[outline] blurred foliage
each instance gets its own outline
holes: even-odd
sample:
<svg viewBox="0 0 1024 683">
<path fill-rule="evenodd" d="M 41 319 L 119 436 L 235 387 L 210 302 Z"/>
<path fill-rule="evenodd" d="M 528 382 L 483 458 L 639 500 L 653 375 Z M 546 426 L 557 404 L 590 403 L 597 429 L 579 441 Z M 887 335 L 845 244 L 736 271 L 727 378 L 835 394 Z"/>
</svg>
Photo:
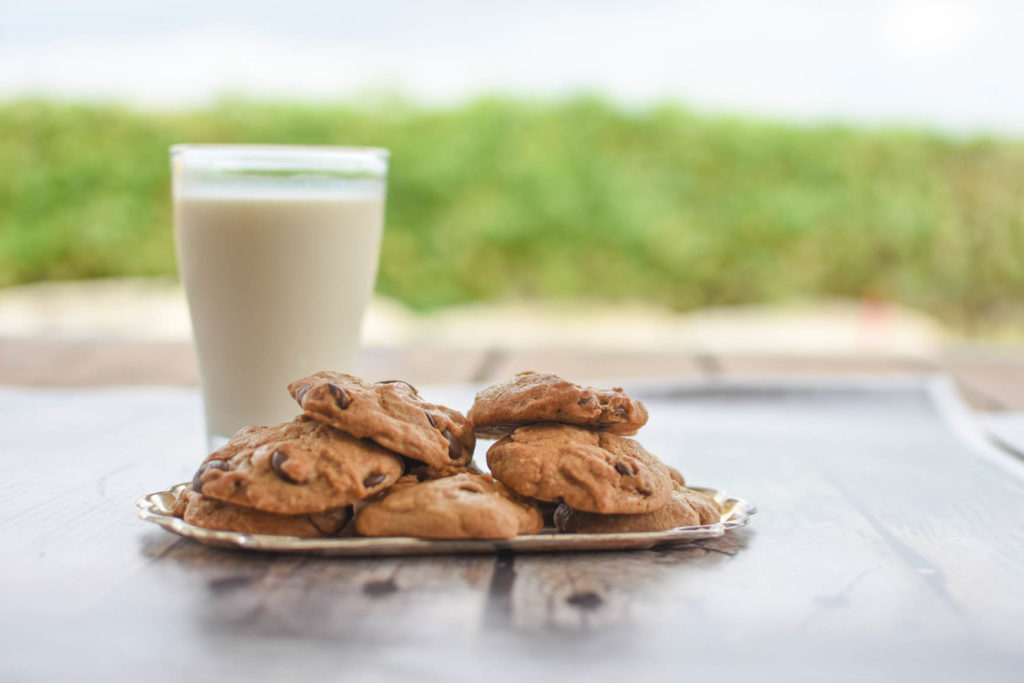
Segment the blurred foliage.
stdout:
<svg viewBox="0 0 1024 683">
<path fill-rule="evenodd" d="M 912 130 L 783 125 L 739 118 L 697 115 L 673 105 L 628 112 L 590 96 L 553 103 L 491 98 L 448 109 L 425 109 L 397 99 L 377 98 L 355 105 L 277 104 L 228 99 L 198 110 L 163 112 L 34 100 L 0 103 L 0 286 L 50 279 L 174 274 L 175 268 L 169 199 L 168 146 L 179 141 L 371 145 L 392 150 L 387 226 L 378 290 L 420 309 L 468 301 L 509 297 L 647 299 L 680 309 L 807 296 L 879 297 L 923 308 L 962 325 L 1024 301 L 1024 144 L 988 139 L 960 140 Z"/>
</svg>

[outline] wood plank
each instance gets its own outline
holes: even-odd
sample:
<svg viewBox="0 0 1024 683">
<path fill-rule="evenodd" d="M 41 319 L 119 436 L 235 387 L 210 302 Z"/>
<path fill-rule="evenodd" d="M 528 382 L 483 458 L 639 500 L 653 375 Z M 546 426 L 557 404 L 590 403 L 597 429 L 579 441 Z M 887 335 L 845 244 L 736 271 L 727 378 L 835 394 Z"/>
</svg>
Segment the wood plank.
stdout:
<svg viewBox="0 0 1024 683">
<path fill-rule="evenodd" d="M 751 376 L 796 376 L 809 375 L 832 376 L 947 373 L 956 379 L 964 397 L 973 408 L 984 411 L 1003 410 L 1024 410 L 1024 357 L 1019 353 L 989 350 L 970 353 L 949 353 L 936 358 L 903 358 L 851 356 L 843 357 L 824 356 L 732 355 L 715 355 L 704 365 L 712 376 L 736 377 Z"/>
<path fill-rule="evenodd" d="M 648 401 L 652 424 L 671 425 L 670 431 L 660 430 L 644 443 L 684 471 L 691 483 L 713 482 L 755 500 L 774 513 L 771 522 L 758 518 L 754 533 L 767 533 L 801 563 L 818 562 L 818 572 L 777 561 L 802 586 L 785 600 L 795 606 L 810 593 L 826 597 L 868 571 L 856 586 L 879 600 L 850 601 L 842 612 L 845 625 L 866 632 L 865 625 L 892 622 L 892 615 L 859 622 L 857 614 L 899 609 L 911 632 L 920 633 L 940 625 L 969 627 L 973 637 L 1008 647 L 1024 633 L 1024 626 L 1005 629 L 1024 609 L 1024 594 L 1013 566 L 1024 565 L 1024 529 L 1014 520 L 1024 518 L 1024 482 L 988 460 L 975 457 L 951 436 L 928 399 L 915 391 L 878 393 L 814 392 L 814 400 L 784 390 L 774 394 L 769 386 L 759 396 L 735 389 L 707 392 L 685 403 Z M 832 588 L 808 589 L 826 575 Z M 994 515 L 993 499 L 1007 506 Z M 916 622 L 923 609 L 932 613 L 923 622 Z M 765 563 L 747 570 L 763 574 Z M 783 586 L 787 579 L 781 574 L 775 578 Z M 789 528 L 772 530 L 777 522 Z M 744 552 L 738 565 L 751 557 Z M 979 584 L 979 571 L 987 577 Z"/>
<path fill-rule="evenodd" d="M 142 603 L 161 614 L 194 615 L 211 628 L 243 636 L 372 641 L 408 637 L 449 641 L 451 634 L 481 628 L 494 561 L 490 556 L 341 559 L 264 554 L 253 555 L 214 549 L 192 542 L 177 544 L 159 556 L 160 561 L 96 613 L 116 613 Z M 172 593 L 154 590 L 159 585 L 176 587 Z"/>
<path fill-rule="evenodd" d="M 784 453 L 778 446 L 795 442 L 793 436 L 776 418 L 792 409 L 792 399 L 765 413 L 758 405 L 723 396 L 692 403 L 687 409 L 648 400 L 652 423 L 662 426 L 648 438 L 643 430 L 638 437 L 652 450 L 681 469 L 691 481 L 718 485 L 758 501 L 763 511 L 749 529 L 719 541 L 658 553 L 617 555 L 606 557 L 517 558 L 516 590 L 521 592 L 519 621 L 575 630 L 616 625 L 620 631 L 667 629 L 688 635 L 678 646 L 676 662 L 681 668 L 696 650 L 708 648 L 722 653 L 732 647 L 763 654 L 812 644 L 821 651 L 816 665 L 825 666 L 827 658 L 841 653 L 840 642 L 865 644 L 865 636 L 878 630 L 893 638 L 902 630 L 936 642 L 955 641 L 966 633 L 957 613 L 935 597 L 913 570 L 893 556 L 892 548 L 848 498 L 814 463 L 847 456 L 803 448 L 803 453 Z M 847 435 L 830 423 L 828 433 L 845 442 Z M 815 430 L 805 438 L 808 446 L 820 440 L 821 433 Z M 735 641 L 718 642 L 717 637 L 731 634 Z"/>
<path fill-rule="evenodd" d="M 950 355 L 942 360 L 942 368 L 955 377 L 966 395 L 977 397 L 976 404 L 979 409 L 988 410 L 1024 411 L 1024 358 L 1019 354 L 984 353 L 972 355 Z"/>
<path fill-rule="evenodd" d="M 86 340 L 0 340 L 0 386 L 29 386 L 62 387 L 164 385 L 169 386 L 198 386 L 198 374 L 192 344 L 169 342 Z M 401 378 L 416 384 L 448 384 L 474 381 L 487 356 L 485 350 L 456 350 L 421 348 L 394 349 L 370 348 L 361 350 L 354 372 L 371 379 Z"/>
<path fill-rule="evenodd" d="M 938 365 L 932 360 L 921 358 L 899 358 L 860 356 L 756 355 L 725 355 L 715 354 L 709 368 L 713 375 L 727 377 L 801 375 L 857 375 L 916 374 L 938 371 Z"/>
<path fill-rule="evenodd" d="M 0 341 L 0 385 L 17 386 L 119 386 L 152 385 L 195 386 L 199 382 L 191 344 L 175 342 L 92 340 L 6 339 Z"/>
<path fill-rule="evenodd" d="M 507 351 L 476 349 L 409 348 L 364 348 L 357 361 L 356 373 L 374 379 L 403 378 L 415 384 L 484 383 L 498 381 L 524 369 L 551 371 L 582 382 L 627 382 L 632 379 L 718 377 L 761 375 L 788 376 L 815 375 L 895 374 L 947 372 L 956 377 L 967 401 L 978 410 L 1024 410 L 1024 358 L 1014 353 L 951 354 L 936 360 L 905 358 L 710 355 L 702 354 L 579 351 L 561 350 Z M 173 342 L 84 340 L 0 339 L 0 386 L 138 386 L 142 385 L 197 386 L 198 378 L 191 344 Z"/>
<path fill-rule="evenodd" d="M 189 478 L 205 452 L 201 413 L 196 391 L 183 389 L 34 391 L 0 389 L 0 407 L 3 461 L 0 465 L 0 497 L 6 502 L 0 515 L 4 553 L 13 560 L 0 567 L 4 588 L 0 596 L 0 608 L 6 613 L 43 613 L 63 619 L 81 615 L 119 589 L 123 582 L 151 561 L 139 554 L 136 533 L 147 529 L 134 517 L 133 502 L 140 494 Z"/>
<path fill-rule="evenodd" d="M 201 456 L 202 433 L 197 392 L 186 390 L 0 390 L 1 492 L 5 501 L 0 527 L 0 610 L 18 617 L 0 641 L 0 679 L 89 678 L 301 680 L 476 680 L 484 670 L 493 681 L 586 677 L 595 681 L 717 675 L 772 680 L 1014 678 L 1024 663 L 1024 528 L 1024 481 L 996 460 L 979 457 L 954 436 L 927 395 L 908 383 L 885 389 L 733 384 L 645 387 L 651 420 L 638 437 L 645 446 L 682 470 L 692 482 L 720 486 L 757 502 L 762 508 L 749 529 L 688 547 L 628 553 L 447 558 L 336 559 L 277 556 L 210 549 L 157 530 L 134 518 L 133 498 L 186 477 Z M 457 405 L 472 398 L 472 387 L 420 388 Z"/>
</svg>

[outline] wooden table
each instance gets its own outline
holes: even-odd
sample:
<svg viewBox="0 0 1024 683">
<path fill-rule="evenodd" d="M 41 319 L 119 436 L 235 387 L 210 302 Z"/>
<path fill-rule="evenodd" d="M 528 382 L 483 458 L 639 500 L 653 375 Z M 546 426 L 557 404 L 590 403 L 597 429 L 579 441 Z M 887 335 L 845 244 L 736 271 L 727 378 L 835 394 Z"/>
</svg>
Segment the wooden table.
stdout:
<svg viewBox="0 0 1024 683">
<path fill-rule="evenodd" d="M 1024 350 L 989 348 L 953 351 L 934 357 L 803 355 L 734 355 L 711 352 L 613 351 L 589 349 L 522 349 L 478 348 L 469 339 L 467 348 L 409 347 L 364 349 L 357 361 L 356 373 L 369 379 L 401 378 L 416 384 L 500 382 L 519 370 L 529 369 L 560 374 L 579 382 L 621 379 L 667 378 L 714 381 L 755 376 L 844 376 L 941 373 L 953 376 L 969 405 L 983 411 L 1024 411 Z M 109 386 L 142 385 L 197 386 L 198 380 L 194 351 L 190 343 L 97 339 L 0 338 L 0 386 Z"/>
<path fill-rule="evenodd" d="M 0 434 L 2 510 L 0 580 L 0 680 L 492 681 L 801 680 L 1020 680 L 1024 663 L 1024 465 L 980 435 L 948 381 L 895 377 L 841 380 L 639 382 L 627 387 L 646 401 L 652 418 L 637 438 L 696 482 L 721 487 L 760 505 L 750 527 L 717 539 L 672 549 L 587 554 L 345 559 L 266 555 L 211 549 L 148 525 L 135 517 L 134 499 L 189 477 L 203 453 L 199 396 L 193 388 L 0 389 Z M 420 387 L 427 397 L 465 410 L 472 400 L 474 386 Z"/>
</svg>

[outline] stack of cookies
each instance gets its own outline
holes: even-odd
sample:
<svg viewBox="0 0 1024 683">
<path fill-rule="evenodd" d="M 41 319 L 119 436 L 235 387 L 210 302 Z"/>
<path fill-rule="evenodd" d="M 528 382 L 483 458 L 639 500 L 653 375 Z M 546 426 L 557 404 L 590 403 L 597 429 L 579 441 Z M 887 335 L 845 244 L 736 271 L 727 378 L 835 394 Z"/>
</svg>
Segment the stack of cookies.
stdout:
<svg viewBox="0 0 1024 683">
<path fill-rule="evenodd" d="M 661 462 L 630 437 L 646 423 L 648 415 L 642 403 L 625 395 L 621 389 L 599 390 L 577 385 L 551 374 L 523 372 L 506 383 L 492 386 L 479 393 L 468 415 L 478 437 L 500 439 L 487 451 L 487 462 L 494 477 L 521 496 L 559 505 L 552 516 L 559 531 L 581 533 L 654 531 L 718 522 L 721 510 L 712 498 L 687 488 L 681 475 Z"/>
<path fill-rule="evenodd" d="M 429 539 L 506 539 L 543 530 L 545 505 L 559 531 L 576 533 L 652 531 L 719 521 L 719 511 L 712 500 L 683 486 L 683 478 L 629 437 L 647 422 L 646 408 L 617 389 L 605 391 L 582 387 L 550 374 L 523 373 L 479 393 L 468 417 L 451 408 L 426 402 L 412 385 L 402 381 L 369 382 L 337 372 L 320 372 L 289 384 L 288 390 L 303 412 L 282 425 L 245 427 L 203 461 L 190 484 L 179 491 L 174 512 L 190 524 L 212 529 L 314 538 L 344 534 L 371 536 L 410 536 Z M 493 476 L 476 469 L 472 460 L 476 437 L 499 438 L 486 457 Z"/>
<path fill-rule="evenodd" d="M 508 538 L 524 533 L 537 533 L 543 524 L 536 506 L 473 467 L 474 430 L 464 415 L 455 410 L 423 401 L 414 387 L 401 381 L 370 383 L 342 373 L 320 372 L 293 382 L 287 388 L 304 413 L 280 425 L 247 427 L 239 431 L 225 446 L 210 454 L 198 468 L 191 484 L 180 491 L 174 512 L 190 524 L 213 529 L 307 537 L 335 536 L 347 528 L 369 536 L 416 536 L 426 538 Z M 357 520 L 350 522 L 358 506 Z"/>
</svg>

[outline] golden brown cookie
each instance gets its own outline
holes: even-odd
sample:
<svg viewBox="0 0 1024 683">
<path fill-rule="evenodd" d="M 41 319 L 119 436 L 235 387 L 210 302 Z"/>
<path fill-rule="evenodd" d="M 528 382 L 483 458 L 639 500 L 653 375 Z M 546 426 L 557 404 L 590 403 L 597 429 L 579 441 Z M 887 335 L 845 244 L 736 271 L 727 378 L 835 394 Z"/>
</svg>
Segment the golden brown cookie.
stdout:
<svg viewBox="0 0 1024 683">
<path fill-rule="evenodd" d="M 575 533 L 611 533 L 660 531 L 681 527 L 712 524 L 720 521 L 721 510 L 711 497 L 678 485 L 673 492 L 669 504 L 652 512 L 640 514 L 618 514 L 604 515 L 575 510 L 564 504 L 559 506 L 554 515 L 555 524 L 560 531 Z"/>
<path fill-rule="evenodd" d="M 684 477 L 681 472 L 677 469 L 671 466 L 667 466 L 671 477 L 674 482 L 680 486 L 685 486 L 686 482 Z"/>
<path fill-rule="evenodd" d="M 533 503 L 508 490 L 488 475 L 464 473 L 417 483 L 403 481 L 361 507 L 355 519 L 356 532 L 366 536 L 408 536 L 431 539 L 506 539 L 522 534 L 534 534 L 542 529 L 543 523 L 540 513 Z"/>
<path fill-rule="evenodd" d="M 403 381 L 393 381 L 370 383 L 351 375 L 324 371 L 292 382 L 287 389 L 307 415 L 358 437 L 370 439 L 390 450 L 436 467 L 467 464 L 471 459 L 475 445 L 475 437 L 472 426 L 462 414 L 452 409 L 423 401 L 413 386 Z"/>
<path fill-rule="evenodd" d="M 285 535 L 306 538 L 313 538 L 333 536 L 341 530 L 352 515 L 351 507 L 346 507 L 315 514 L 301 515 L 281 515 L 222 502 L 199 494 L 189 486 L 179 492 L 174 509 L 174 514 L 184 519 L 187 523 L 208 529 L 232 531 L 247 534 L 262 534 Z"/>
<path fill-rule="evenodd" d="M 667 467 L 634 440 L 608 433 L 564 424 L 544 423 L 524 426 L 494 444 L 487 453 L 487 461 L 494 477 L 520 494 L 542 500 L 563 502 L 576 509 L 605 514 L 636 514 L 653 511 L 668 504 L 674 484 Z"/>
<path fill-rule="evenodd" d="M 193 489 L 207 497 L 272 513 L 289 515 L 317 513 L 343 507 L 387 488 L 403 474 L 401 457 L 372 442 L 357 438 L 309 418 L 301 416 L 291 421 L 274 426 L 255 426 L 242 429 L 224 446 L 207 457 L 193 478 Z"/>
<path fill-rule="evenodd" d="M 508 434 L 518 426 L 539 422 L 557 422 L 585 426 L 621 435 L 633 435 L 647 422 L 648 414 L 642 403 L 625 395 L 622 389 L 599 390 L 571 383 L 553 374 L 520 372 L 507 382 L 491 386 L 478 393 L 468 416 L 479 436 L 487 438 L 499 438 Z"/>
</svg>

